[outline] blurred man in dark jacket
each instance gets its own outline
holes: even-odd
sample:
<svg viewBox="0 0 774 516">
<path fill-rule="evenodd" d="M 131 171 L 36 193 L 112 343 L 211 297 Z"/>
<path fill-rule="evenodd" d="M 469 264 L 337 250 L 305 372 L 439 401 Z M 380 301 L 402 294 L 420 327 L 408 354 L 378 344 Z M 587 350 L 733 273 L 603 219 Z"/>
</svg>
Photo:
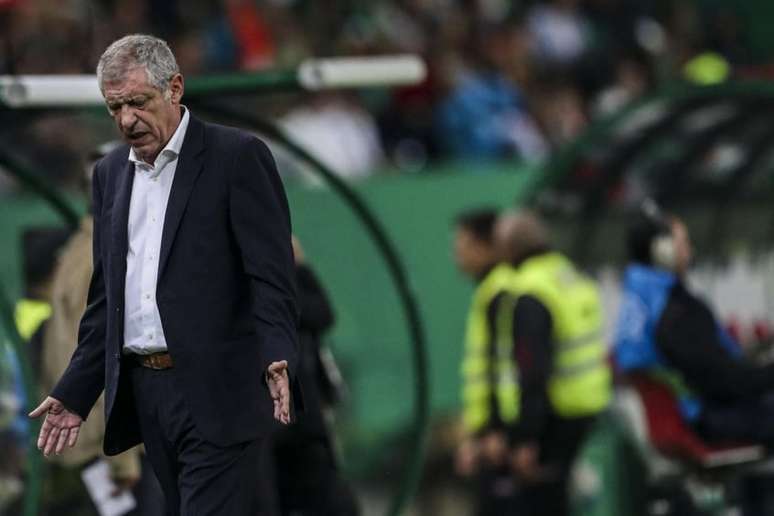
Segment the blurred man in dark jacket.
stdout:
<svg viewBox="0 0 774 516">
<path fill-rule="evenodd" d="M 628 250 L 631 262 L 624 273 L 622 306 L 619 316 L 614 355 L 618 366 L 624 373 L 646 373 L 666 383 L 672 390 L 679 403 L 683 419 L 708 441 L 752 441 L 774 445 L 774 364 L 761 367 L 745 359 L 739 347 L 723 329 L 707 304 L 689 290 L 684 278 L 694 256 L 686 225 L 678 218 L 661 212 L 655 204 L 647 203 L 629 227 Z"/>
<path fill-rule="evenodd" d="M 335 320 L 333 309 L 324 288 L 307 262 L 299 240 L 293 236 L 293 245 L 300 316 L 298 328 L 298 376 L 303 389 L 305 411 L 297 416 L 296 424 L 279 430 L 273 438 L 278 503 L 282 515 L 317 516 L 353 516 L 359 513 L 354 497 L 338 470 L 333 441 L 328 425 L 329 413 L 340 396 L 342 386 L 340 377 L 329 352 L 323 342 L 323 335 L 331 329 Z"/>
</svg>

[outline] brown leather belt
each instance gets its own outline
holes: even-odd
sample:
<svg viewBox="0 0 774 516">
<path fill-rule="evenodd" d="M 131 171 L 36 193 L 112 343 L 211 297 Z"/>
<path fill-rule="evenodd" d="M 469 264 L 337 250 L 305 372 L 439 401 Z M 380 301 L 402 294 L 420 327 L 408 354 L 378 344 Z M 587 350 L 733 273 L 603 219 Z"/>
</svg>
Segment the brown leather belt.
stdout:
<svg viewBox="0 0 774 516">
<path fill-rule="evenodd" d="M 160 352 L 146 355 L 131 354 L 130 357 L 136 361 L 140 366 L 155 370 L 163 370 L 172 368 L 173 364 L 171 356 L 168 352 Z"/>
</svg>

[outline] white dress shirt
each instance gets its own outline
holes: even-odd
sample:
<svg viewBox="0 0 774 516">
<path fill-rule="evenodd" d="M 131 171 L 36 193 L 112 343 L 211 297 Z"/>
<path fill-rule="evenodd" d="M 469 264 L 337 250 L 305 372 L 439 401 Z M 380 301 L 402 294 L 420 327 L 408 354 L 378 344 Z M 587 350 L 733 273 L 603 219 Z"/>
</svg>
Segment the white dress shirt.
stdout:
<svg viewBox="0 0 774 516">
<path fill-rule="evenodd" d="M 167 347 L 156 299 L 156 291 L 163 226 L 169 197 L 181 149 L 190 117 L 187 108 L 184 112 L 180 123 L 165 147 L 159 154 L 152 166 L 139 159 L 132 147 L 128 159 L 134 163 L 134 177 L 131 195 L 128 222 L 128 250 L 126 259 L 127 267 L 125 287 L 124 336 L 124 353 L 147 354 L 166 351 Z"/>
</svg>

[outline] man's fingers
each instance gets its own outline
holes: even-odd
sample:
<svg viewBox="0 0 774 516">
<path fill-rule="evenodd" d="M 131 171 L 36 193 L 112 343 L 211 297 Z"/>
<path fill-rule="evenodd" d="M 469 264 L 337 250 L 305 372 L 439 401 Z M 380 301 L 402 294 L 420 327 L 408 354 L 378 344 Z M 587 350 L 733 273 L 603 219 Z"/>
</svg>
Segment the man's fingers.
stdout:
<svg viewBox="0 0 774 516">
<path fill-rule="evenodd" d="M 289 420 L 290 404 L 290 394 L 288 388 L 283 388 L 283 392 L 281 394 L 281 403 L 283 415 Z"/>
<path fill-rule="evenodd" d="M 287 371 L 287 361 L 273 362 L 268 369 L 268 373 L 270 392 L 274 406 L 274 418 L 284 424 L 290 424 L 290 395 Z"/>
<path fill-rule="evenodd" d="M 289 414 L 290 412 L 290 396 L 289 389 L 285 381 L 280 386 L 279 392 L 280 396 L 279 403 L 280 416 L 280 420 L 285 424 L 289 424 L 290 420 Z"/>
<path fill-rule="evenodd" d="M 48 437 L 52 429 L 54 428 L 50 421 L 46 418 L 42 424 L 38 439 L 37 444 L 38 449 L 43 450 Z"/>
<path fill-rule="evenodd" d="M 287 361 L 284 360 L 279 362 L 274 362 L 269 365 L 268 370 L 270 374 L 280 374 L 287 369 L 288 365 Z"/>
<path fill-rule="evenodd" d="M 58 428 L 54 428 L 48 436 L 45 445 L 43 452 L 45 456 L 49 456 L 55 449 L 58 438 L 61 430 Z"/>
<path fill-rule="evenodd" d="M 76 444 L 79 432 L 80 427 L 75 427 L 71 429 L 67 445 L 72 448 Z"/>
<path fill-rule="evenodd" d="M 33 418 L 37 418 L 44 414 L 48 412 L 49 409 L 54 402 L 50 398 L 46 398 L 36 409 L 29 413 L 29 417 Z"/>
<path fill-rule="evenodd" d="M 62 453 L 69 437 L 70 430 L 64 429 L 60 432 L 55 449 L 55 453 L 58 455 Z"/>
</svg>

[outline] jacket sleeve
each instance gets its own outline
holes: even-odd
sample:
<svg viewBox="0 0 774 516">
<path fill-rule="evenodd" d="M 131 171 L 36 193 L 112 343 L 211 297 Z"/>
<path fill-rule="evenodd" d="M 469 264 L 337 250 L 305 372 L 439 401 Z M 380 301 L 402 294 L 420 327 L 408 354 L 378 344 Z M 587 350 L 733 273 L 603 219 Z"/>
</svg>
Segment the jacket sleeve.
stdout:
<svg viewBox="0 0 774 516">
<path fill-rule="evenodd" d="M 75 412 L 85 420 L 104 388 L 105 378 L 105 359 L 106 297 L 101 248 L 103 191 L 99 179 L 99 169 L 97 165 L 93 174 L 92 189 L 94 215 L 93 246 L 93 269 L 88 294 L 86 309 L 81 319 L 78 332 L 78 344 L 66 370 L 52 391 L 50 395 L 63 403 L 68 409 Z"/>
<path fill-rule="evenodd" d="M 238 151 L 232 168 L 229 188 L 230 220 L 245 272 L 250 277 L 254 316 L 261 347 L 261 371 L 265 371 L 272 362 L 287 360 L 291 372 L 296 371 L 297 338 L 296 333 L 297 318 L 294 262 L 292 253 L 290 216 L 286 196 L 273 158 L 267 146 L 256 138 L 246 136 Z"/>
<path fill-rule="evenodd" d="M 681 372 L 687 382 L 698 394 L 706 399 L 721 402 L 748 401 L 774 391 L 774 365 L 759 367 L 742 358 L 733 357 L 720 343 L 716 322 L 709 308 L 698 300 L 687 296 L 677 296 L 673 294 L 658 325 L 656 341 L 658 348 L 673 367 Z"/>
<path fill-rule="evenodd" d="M 545 425 L 550 409 L 547 393 L 547 387 L 552 367 L 553 358 L 552 331 L 552 318 L 547 308 L 533 296 L 525 295 L 518 298 L 513 311 L 513 355 L 519 374 L 520 398 L 520 416 L 516 423 L 509 428 L 509 441 L 514 444 L 538 441 Z"/>
<path fill-rule="evenodd" d="M 489 337 L 487 348 L 489 368 L 488 373 L 488 381 L 490 385 L 490 393 L 488 401 L 490 417 L 486 424 L 475 433 L 478 437 L 493 431 L 503 431 L 505 427 L 500 413 L 496 391 L 496 384 L 497 380 L 494 371 L 497 351 L 498 317 L 500 311 L 510 298 L 506 293 L 501 292 L 492 299 L 487 307 L 486 317 L 487 323 L 487 333 Z"/>
</svg>

